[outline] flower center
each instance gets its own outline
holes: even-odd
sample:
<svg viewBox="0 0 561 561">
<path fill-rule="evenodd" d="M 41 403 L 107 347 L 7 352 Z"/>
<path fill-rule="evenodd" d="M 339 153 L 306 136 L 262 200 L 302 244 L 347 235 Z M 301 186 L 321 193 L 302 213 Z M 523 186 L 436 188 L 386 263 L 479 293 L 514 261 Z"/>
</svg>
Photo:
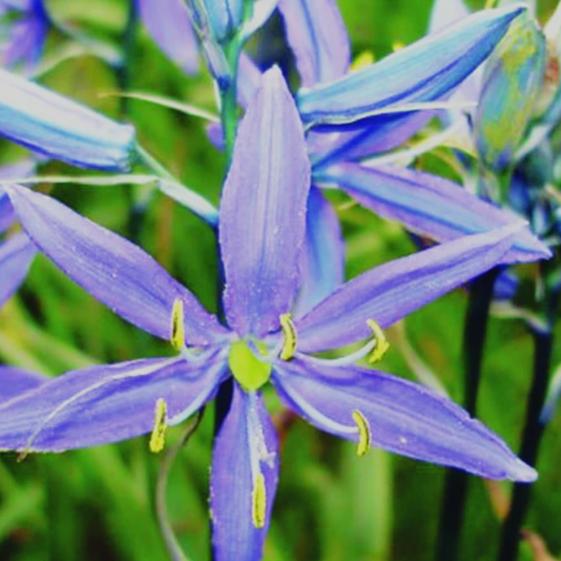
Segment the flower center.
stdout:
<svg viewBox="0 0 561 561">
<path fill-rule="evenodd" d="M 259 343 L 251 344 L 244 340 L 238 340 L 233 342 L 230 346 L 228 361 L 230 369 L 234 377 L 245 391 L 251 392 L 260 389 L 263 385 L 267 383 L 271 375 L 272 369 L 271 363 L 265 361 L 261 351 Z"/>
</svg>

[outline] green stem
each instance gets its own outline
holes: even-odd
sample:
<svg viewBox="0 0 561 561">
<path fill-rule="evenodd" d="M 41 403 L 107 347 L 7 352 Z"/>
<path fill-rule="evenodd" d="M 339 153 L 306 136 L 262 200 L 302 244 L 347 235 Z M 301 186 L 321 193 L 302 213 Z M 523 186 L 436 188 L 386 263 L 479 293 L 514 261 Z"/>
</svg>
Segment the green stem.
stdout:
<svg viewBox="0 0 561 561">
<path fill-rule="evenodd" d="M 188 561 L 188 557 L 184 553 L 179 544 L 172 527 L 168 514 L 166 504 L 166 494 L 170 471 L 180 451 L 188 442 L 199 426 L 204 415 L 204 409 L 201 409 L 194 420 L 185 428 L 178 442 L 168 450 L 160 466 L 156 487 L 156 511 L 161 533 L 170 557 L 171 561 Z"/>
<path fill-rule="evenodd" d="M 233 153 L 237 129 L 238 119 L 237 94 L 237 80 L 238 66 L 242 45 L 240 40 L 236 36 L 225 49 L 225 52 L 229 67 L 230 73 L 230 78 L 226 83 L 222 85 L 220 92 L 221 104 L 221 121 L 223 129 L 225 148 L 229 167 Z"/>
<path fill-rule="evenodd" d="M 519 456 L 522 460 L 533 467 L 536 466 L 541 442 L 545 427 L 541 419 L 541 414 L 547 395 L 548 384 L 551 367 L 552 350 L 554 337 L 553 332 L 554 319 L 557 308 L 558 293 L 547 293 L 545 299 L 545 311 L 547 318 L 547 327 L 543 329 L 531 328 L 534 344 L 533 379 L 528 399 L 525 424 Z M 516 483 L 514 488 L 510 510 L 503 524 L 498 561 L 515 561 L 518 555 L 521 529 L 526 517 L 531 497 L 532 486 L 528 484 Z"/>
<path fill-rule="evenodd" d="M 478 278 L 474 281 L 470 290 L 468 307 L 464 326 L 463 345 L 463 361 L 465 392 L 464 397 L 464 406 L 471 415 L 475 414 L 478 394 L 481 378 L 482 363 L 490 306 L 492 298 L 494 285 L 499 269 L 493 269 Z M 438 537 L 436 557 L 437 561 L 457 561 L 462 528 L 465 512 L 469 479 L 467 474 L 457 470 L 449 469 L 446 476 Z"/>
<path fill-rule="evenodd" d="M 118 85 L 121 91 L 128 91 L 130 83 L 132 64 L 134 58 L 135 50 L 136 35 L 139 17 L 138 11 L 137 0 L 129 0 L 129 7 L 127 21 L 121 37 L 123 53 L 123 59 L 116 72 Z M 121 115 L 126 116 L 128 112 L 129 99 L 125 97 L 121 97 L 120 102 Z"/>
</svg>

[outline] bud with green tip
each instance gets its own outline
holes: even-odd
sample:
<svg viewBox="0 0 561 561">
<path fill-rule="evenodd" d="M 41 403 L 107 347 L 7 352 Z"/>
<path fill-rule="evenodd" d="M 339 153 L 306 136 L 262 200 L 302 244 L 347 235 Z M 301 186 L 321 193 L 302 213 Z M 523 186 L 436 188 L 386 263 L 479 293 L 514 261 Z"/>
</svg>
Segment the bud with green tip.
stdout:
<svg viewBox="0 0 561 561">
<path fill-rule="evenodd" d="M 135 131 L 132 126 L 117 123 L 76 102 L 20 77 L 0 69 L 0 135 L 34 151 L 79 167 L 112 171 L 128 171 L 134 158 L 136 148 Z"/>
<path fill-rule="evenodd" d="M 493 169 L 498 170 L 504 169 L 512 160 L 514 153 L 523 137 L 534 110 L 535 104 L 543 82 L 546 54 L 545 41 L 543 35 L 532 18 L 525 13 L 515 21 L 487 64 L 483 80 L 483 86 L 475 118 L 475 132 L 477 147 L 482 160 Z"/>
</svg>

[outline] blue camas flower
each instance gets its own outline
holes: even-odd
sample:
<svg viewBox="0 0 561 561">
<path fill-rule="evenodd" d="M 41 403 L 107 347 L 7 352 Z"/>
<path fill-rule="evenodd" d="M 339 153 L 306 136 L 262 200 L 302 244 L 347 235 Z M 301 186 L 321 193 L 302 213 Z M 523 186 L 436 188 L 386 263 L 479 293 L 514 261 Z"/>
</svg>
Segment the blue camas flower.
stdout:
<svg viewBox="0 0 561 561">
<path fill-rule="evenodd" d="M 33 66 L 38 60 L 42 53 L 47 34 L 50 26 L 49 18 L 43 0 L 0 0 L 0 66 L 10 67 L 22 64 L 27 67 Z"/>
<path fill-rule="evenodd" d="M 132 126 L 117 123 L 69 99 L 16 75 L 0 69 L 0 135 L 41 154 L 81 167 L 114 171 L 127 171 L 131 166 L 136 148 L 135 131 Z"/>
<path fill-rule="evenodd" d="M 304 89 L 298 94 L 300 116 L 307 128 L 307 144 L 312 166 L 312 183 L 310 207 L 322 209 L 309 215 L 306 270 L 311 276 L 324 278 L 324 292 L 313 289 L 317 300 L 326 295 L 342 281 L 343 254 L 332 210 L 320 191 L 337 187 L 363 206 L 386 218 L 399 221 L 411 231 L 439 242 L 449 241 L 468 234 L 480 233 L 519 220 L 514 214 L 483 201 L 453 182 L 428 173 L 395 165 L 363 161 L 368 157 L 396 148 L 421 128 L 434 115 L 434 111 L 404 111 L 403 107 L 413 102 L 432 102 L 449 96 L 482 63 L 508 30 L 511 22 L 524 15 L 524 9 L 518 6 L 486 11 L 464 17 L 457 23 L 357 72 L 350 72 L 350 47 L 344 24 L 334 0 L 285 0 L 278 5 L 285 22 L 287 38 L 294 55 Z M 503 263 L 529 262 L 551 256 L 549 249 L 526 227 L 519 232 L 512 249 L 503 256 Z M 260 72 L 248 57 L 242 57 L 240 64 L 239 97 L 242 105 L 247 106 L 259 84 Z M 377 110 L 388 113 L 372 117 Z"/>
<path fill-rule="evenodd" d="M 211 479 L 211 510 L 216 561 L 255 561 L 260 559 L 277 486 L 279 459 L 278 440 L 261 396 L 271 383 L 285 404 L 321 430 L 355 442 L 360 456 L 373 445 L 417 459 L 457 467 L 488 478 L 533 481 L 537 474 L 515 457 L 498 437 L 454 404 L 424 388 L 376 370 L 354 365 L 363 358 L 377 361 L 388 348 L 383 329 L 423 305 L 494 266 L 511 247 L 518 225 L 462 238 L 386 264 L 345 283 L 306 314 L 293 309 L 301 289 L 310 183 L 310 166 L 300 118 L 278 68 L 264 75 L 263 84 L 240 124 L 231 167 L 221 198 L 219 237 L 225 278 L 223 301 L 227 327 L 203 309 L 193 295 L 136 246 L 74 213 L 53 199 L 16 185 L 6 188 L 19 219 L 37 246 L 75 281 L 131 323 L 172 343 L 177 355 L 94 367 L 69 373 L 16 396 L 0 407 L 0 449 L 24 452 L 57 451 L 112 442 L 151 432 L 150 447 L 154 452 L 163 448 L 166 426 L 182 422 L 212 398 L 223 381 L 233 379 L 232 404 L 215 441 Z M 317 353 L 364 341 L 362 348 L 349 355 L 330 359 Z"/>
</svg>

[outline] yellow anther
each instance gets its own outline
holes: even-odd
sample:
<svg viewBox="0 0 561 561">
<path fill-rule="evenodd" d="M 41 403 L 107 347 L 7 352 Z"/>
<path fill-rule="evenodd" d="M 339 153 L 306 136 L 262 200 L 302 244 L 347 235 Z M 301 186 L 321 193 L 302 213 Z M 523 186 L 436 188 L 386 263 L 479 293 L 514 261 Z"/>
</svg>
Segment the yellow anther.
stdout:
<svg viewBox="0 0 561 561">
<path fill-rule="evenodd" d="M 297 332 L 290 313 L 286 313 L 281 315 L 279 319 L 282 328 L 284 339 L 282 349 L 280 355 L 280 359 L 287 361 L 291 360 L 295 354 L 297 346 Z"/>
<path fill-rule="evenodd" d="M 254 482 L 254 485 L 252 493 L 252 519 L 254 527 L 259 529 L 264 528 L 266 520 L 267 499 L 266 494 L 265 478 L 262 473 L 258 473 Z"/>
<path fill-rule="evenodd" d="M 362 413 L 358 410 L 354 410 L 352 414 L 353 419 L 357 427 L 359 435 L 359 439 L 357 447 L 357 456 L 364 456 L 369 449 L 371 445 L 371 431 L 369 423 Z"/>
<path fill-rule="evenodd" d="M 374 63 L 374 56 L 372 51 L 366 50 L 358 54 L 353 61 L 351 65 L 351 72 L 355 72 L 361 70 Z"/>
<path fill-rule="evenodd" d="M 396 52 L 403 49 L 407 45 L 401 41 L 396 41 L 392 44 L 392 48 L 394 52 Z"/>
<path fill-rule="evenodd" d="M 367 320 L 368 325 L 372 331 L 376 341 L 376 345 L 373 350 L 368 360 L 371 364 L 375 363 L 381 360 L 385 354 L 388 350 L 390 346 L 382 329 L 376 321 L 372 320 Z"/>
<path fill-rule="evenodd" d="M 176 298 L 173 304 L 171 320 L 171 330 L 170 341 L 172 345 L 177 351 L 181 351 L 185 345 L 184 309 L 183 299 L 179 298 Z"/>
<path fill-rule="evenodd" d="M 167 402 L 161 398 L 156 401 L 154 420 L 154 424 L 149 443 L 149 448 L 152 453 L 159 453 L 164 449 L 165 443 L 165 438 L 167 427 Z"/>
</svg>

